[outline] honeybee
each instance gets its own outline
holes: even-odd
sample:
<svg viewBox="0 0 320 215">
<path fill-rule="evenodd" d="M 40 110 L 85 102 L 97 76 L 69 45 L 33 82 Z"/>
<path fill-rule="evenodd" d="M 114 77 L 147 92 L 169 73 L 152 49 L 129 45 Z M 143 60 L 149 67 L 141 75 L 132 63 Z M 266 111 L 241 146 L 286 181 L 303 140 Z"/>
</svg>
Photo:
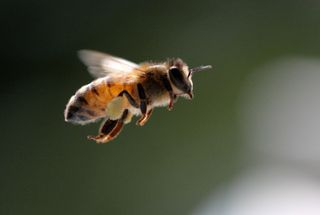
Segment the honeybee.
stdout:
<svg viewBox="0 0 320 215">
<path fill-rule="evenodd" d="M 94 122 L 100 119 L 104 119 L 97 136 L 88 136 L 88 139 L 94 140 L 98 143 L 106 143 L 116 138 L 125 124 L 129 123 L 134 115 L 141 116 L 136 125 L 142 126 L 148 121 L 155 107 L 163 106 L 167 106 L 169 110 L 172 110 L 174 102 L 181 96 L 190 99 L 193 97 L 193 89 L 192 74 L 211 68 L 210 65 L 197 67 L 189 69 L 186 63 L 184 63 L 180 58 L 170 59 L 162 63 L 154 63 L 148 62 L 137 64 L 124 59 L 100 52 L 88 50 L 80 50 L 78 53 L 80 59 L 88 68 L 89 73 L 96 79 L 90 83 L 80 88 L 70 99 L 67 105 L 64 113 L 65 121 L 82 125 Z"/>
</svg>

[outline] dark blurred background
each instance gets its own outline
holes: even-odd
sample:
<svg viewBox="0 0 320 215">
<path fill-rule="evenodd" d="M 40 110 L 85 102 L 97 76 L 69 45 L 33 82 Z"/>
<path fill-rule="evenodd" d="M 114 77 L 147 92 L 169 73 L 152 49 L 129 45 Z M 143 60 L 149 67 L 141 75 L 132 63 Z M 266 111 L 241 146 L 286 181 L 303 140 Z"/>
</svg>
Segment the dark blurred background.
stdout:
<svg viewBox="0 0 320 215">
<path fill-rule="evenodd" d="M 242 0 L 210 1 L 134 1 L 122 0 L 88 1 L 84 0 L 72 1 L 21 1 L 3 0 L 1 4 L 2 27 L 1 32 L 2 83 L 0 87 L 1 103 L 1 201 L 0 214 L 190 214 L 216 189 L 234 179 L 247 166 L 243 152 L 243 143 L 238 125 L 238 110 L 239 94 L 246 78 L 257 67 L 280 57 L 294 55 L 320 57 L 320 2 L 311 0 L 289 1 L 250 1 Z M 130 123 L 116 140 L 104 145 L 97 145 L 87 140 L 86 135 L 96 134 L 100 123 L 84 126 L 75 126 L 64 122 L 63 111 L 68 100 L 79 87 L 93 80 L 76 56 L 77 50 L 86 48 L 106 52 L 137 62 L 149 60 L 164 60 L 169 57 L 180 57 L 191 66 L 213 64 L 215 69 L 194 76 L 194 98 L 192 102 L 180 99 L 171 113 L 164 108 L 156 110 L 148 123 L 142 129 Z"/>
</svg>

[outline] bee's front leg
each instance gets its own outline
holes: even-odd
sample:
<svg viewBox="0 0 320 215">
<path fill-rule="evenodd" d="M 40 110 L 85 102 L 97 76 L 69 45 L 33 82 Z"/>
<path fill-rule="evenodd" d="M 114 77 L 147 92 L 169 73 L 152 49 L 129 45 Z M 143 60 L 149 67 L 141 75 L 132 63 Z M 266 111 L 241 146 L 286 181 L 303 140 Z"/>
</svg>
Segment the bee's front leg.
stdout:
<svg viewBox="0 0 320 215">
<path fill-rule="evenodd" d="M 168 110 L 171 111 L 173 108 L 174 101 L 176 100 L 177 96 L 175 94 L 171 93 L 170 94 L 170 101 L 168 106 Z"/>
</svg>

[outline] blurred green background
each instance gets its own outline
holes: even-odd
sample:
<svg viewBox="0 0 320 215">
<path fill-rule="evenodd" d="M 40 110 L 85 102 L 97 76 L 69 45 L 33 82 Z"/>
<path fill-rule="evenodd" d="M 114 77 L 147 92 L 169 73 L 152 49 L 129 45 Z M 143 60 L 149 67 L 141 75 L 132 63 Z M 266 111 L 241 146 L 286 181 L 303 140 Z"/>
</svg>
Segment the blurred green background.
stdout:
<svg viewBox="0 0 320 215">
<path fill-rule="evenodd" d="M 2 26 L 2 82 L 0 87 L 1 103 L 1 201 L 0 214 L 168 214 L 190 214 L 216 187 L 229 181 L 242 170 L 244 163 L 241 155 L 243 146 L 237 125 L 237 102 L 244 78 L 260 65 L 282 56 L 320 56 L 320 2 L 311 0 L 283 1 L 189 1 L 85 1 L 12 1 L 6 0 L 1 2 Z M 180 57 L 191 66 L 214 64 L 214 71 L 201 73 L 194 77 L 195 99 L 191 102 L 180 98 L 173 111 L 169 112 L 165 109 L 157 109 L 148 123 L 141 128 L 129 123 L 117 139 L 106 145 L 97 145 L 87 140 L 86 135 L 96 134 L 100 123 L 84 126 L 75 126 L 64 122 L 63 113 L 66 103 L 78 88 L 92 80 L 85 68 L 76 57 L 76 51 L 85 48 L 103 51 L 137 62 L 149 60 L 163 60 L 169 57 Z"/>
</svg>

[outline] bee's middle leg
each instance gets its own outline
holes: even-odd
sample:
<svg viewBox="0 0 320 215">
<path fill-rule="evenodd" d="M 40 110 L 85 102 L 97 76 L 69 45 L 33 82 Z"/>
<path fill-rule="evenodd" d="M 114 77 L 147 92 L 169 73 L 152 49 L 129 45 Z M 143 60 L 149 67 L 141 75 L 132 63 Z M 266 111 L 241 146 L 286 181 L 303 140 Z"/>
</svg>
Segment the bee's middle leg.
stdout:
<svg viewBox="0 0 320 215">
<path fill-rule="evenodd" d="M 137 121 L 137 125 L 143 126 L 147 121 L 150 117 L 152 112 L 152 109 L 147 112 L 147 100 L 145 92 L 143 86 L 139 83 L 137 86 L 139 96 L 140 100 L 140 110 L 142 114 L 141 118 Z"/>
<path fill-rule="evenodd" d="M 136 101 L 134 99 L 128 92 L 127 90 L 123 90 L 118 96 L 125 96 L 129 102 L 133 107 L 138 108 L 140 107 Z"/>
<path fill-rule="evenodd" d="M 141 84 L 137 84 L 139 85 L 137 86 L 140 100 L 140 105 L 136 102 L 132 96 L 125 90 L 124 90 L 117 96 L 125 96 L 128 100 L 131 105 L 136 108 L 140 108 L 141 112 L 144 115 L 137 121 L 137 125 L 143 126 L 147 121 L 150 117 L 153 110 L 152 109 L 148 111 L 147 110 L 147 101 L 145 93 L 143 88 Z M 131 120 L 132 115 L 129 115 L 125 121 L 125 122 Z"/>
<path fill-rule="evenodd" d="M 148 121 L 153 111 L 153 109 L 150 109 L 146 114 L 146 115 L 142 117 L 138 120 L 136 124 L 142 126 Z"/>
<path fill-rule="evenodd" d="M 173 109 L 173 105 L 175 98 L 176 100 L 176 96 L 173 92 L 173 90 L 170 83 L 166 77 L 163 77 L 162 80 L 163 84 L 165 88 L 168 92 L 170 97 L 170 101 L 168 106 L 168 110 L 172 110 Z"/>
<path fill-rule="evenodd" d="M 120 119 L 114 120 L 108 119 L 104 122 L 100 128 L 99 133 L 99 135 L 95 136 L 88 136 L 88 140 L 89 139 L 96 141 L 98 143 L 106 143 L 117 137 L 118 135 L 121 131 L 125 122 L 127 119 L 129 115 L 128 109 L 125 109 Z"/>
</svg>

